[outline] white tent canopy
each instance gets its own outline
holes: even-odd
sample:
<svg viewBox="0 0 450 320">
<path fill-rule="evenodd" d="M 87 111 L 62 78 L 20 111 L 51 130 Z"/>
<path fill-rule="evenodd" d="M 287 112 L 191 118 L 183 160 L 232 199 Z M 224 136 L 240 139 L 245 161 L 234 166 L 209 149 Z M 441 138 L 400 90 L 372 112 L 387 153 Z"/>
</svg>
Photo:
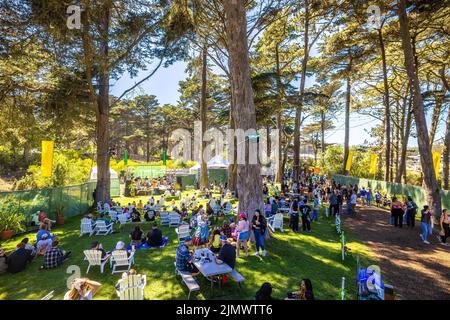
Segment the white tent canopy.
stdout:
<svg viewBox="0 0 450 320">
<path fill-rule="evenodd" d="M 207 168 L 210 169 L 227 169 L 229 164 L 230 163 L 226 160 L 220 155 L 216 155 L 216 156 L 210 159 L 207 163 Z M 202 164 L 198 163 L 197 164 L 190 168 L 189 171 L 192 172 L 196 172 L 201 169 L 201 165 Z"/>
<path fill-rule="evenodd" d="M 97 167 L 92 167 L 90 173 L 90 181 L 96 181 L 97 179 L 97 174 L 98 170 Z M 110 179 L 119 179 L 119 174 L 114 170 L 110 168 Z"/>
</svg>

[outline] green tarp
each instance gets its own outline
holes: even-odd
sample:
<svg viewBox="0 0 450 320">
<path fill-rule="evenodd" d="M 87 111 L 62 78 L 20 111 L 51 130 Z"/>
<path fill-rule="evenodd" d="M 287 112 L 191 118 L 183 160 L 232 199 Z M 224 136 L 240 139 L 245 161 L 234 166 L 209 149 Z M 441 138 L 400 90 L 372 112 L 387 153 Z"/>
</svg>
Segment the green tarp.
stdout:
<svg viewBox="0 0 450 320">
<path fill-rule="evenodd" d="M 138 165 L 131 165 L 127 167 L 127 168 L 130 173 L 132 173 L 135 178 L 139 177 L 142 178 L 156 178 L 165 176 L 166 168 L 165 166 L 160 166 Z"/>
<path fill-rule="evenodd" d="M 332 175 L 332 177 L 336 182 L 347 185 L 352 183 L 352 185 L 356 184 L 360 187 L 371 188 L 374 192 L 379 191 L 383 193 L 387 193 L 388 195 L 407 196 L 411 196 L 418 206 L 421 208 L 426 204 L 426 200 L 425 193 L 424 189 L 418 186 L 408 185 L 368 179 L 351 177 L 347 176 L 339 175 Z M 450 208 L 450 191 L 446 190 L 441 190 L 442 208 Z"/>
</svg>

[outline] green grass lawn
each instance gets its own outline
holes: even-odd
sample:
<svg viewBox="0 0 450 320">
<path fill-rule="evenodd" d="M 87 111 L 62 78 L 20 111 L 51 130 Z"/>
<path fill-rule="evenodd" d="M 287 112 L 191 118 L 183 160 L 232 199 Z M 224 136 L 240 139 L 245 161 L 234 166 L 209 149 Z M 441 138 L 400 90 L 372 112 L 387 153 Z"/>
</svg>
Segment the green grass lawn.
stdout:
<svg viewBox="0 0 450 320">
<path fill-rule="evenodd" d="M 273 297 L 284 298 L 287 292 L 297 289 L 299 281 L 303 278 L 311 278 L 317 299 L 338 299 L 342 276 L 346 277 L 348 299 L 355 299 L 356 254 L 360 254 L 362 264 L 367 266 L 373 259 L 368 247 L 360 243 L 354 235 L 346 230 L 347 245 L 352 250 L 342 263 L 339 239 L 333 221 L 324 217 L 321 209 L 319 222 L 312 223 L 312 234 L 306 234 L 287 231 L 288 221 L 285 219 L 285 233 L 276 232 L 266 244 L 267 256 L 263 258 L 254 256 L 242 257 L 237 260 L 236 268 L 246 279 L 240 291 L 238 284 L 230 280 L 220 292 L 217 288 L 212 295 L 209 283 L 200 274 L 197 278 L 201 288 L 201 292 L 191 294 L 191 299 L 254 299 L 255 293 L 264 281 L 272 283 L 274 289 Z M 43 258 L 38 258 L 29 265 L 25 271 L 14 275 L 8 274 L 0 275 L 0 299 L 40 299 L 51 291 L 55 291 L 55 299 L 61 299 L 67 290 L 66 281 L 71 274 L 66 273 L 67 267 L 71 265 L 80 266 L 82 275 L 104 284 L 94 299 L 118 299 L 113 287 L 120 277 L 120 273 L 112 275 L 108 265 L 102 275 L 96 266 L 86 276 L 87 262 L 83 261 L 83 250 L 88 249 L 92 241 L 99 240 L 107 251 L 113 249 L 117 241 L 121 240 L 128 243 L 128 235 L 136 223 L 129 223 L 120 230 L 118 226 L 114 226 L 116 233 L 106 236 L 79 237 L 79 217 L 75 217 L 53 231 L 60 235 L 60 248 L 72 251 L 70 258 L 59 268 L 52 270 L 38 270 Z M 175 258 L 175 251 L 178 243 L 174 228 L 162 227 L 164 236 L 169 236 L 169 244 L 163 249 L 140 250 L 136 251 L 134 268 L 140 273 L 147 275 L 147 285 L 145 291 L 145 299 L 187 299 L 188 289 L 175 275 L 173 263 Z M 7 253 L 26 235 L 1 243 Z M 152 223 L 139 223 L 146 233 Z M 30 239 L 35 240 L 34 234 L 26 234 Z M 122 198 L 121 202 L 124 206 L 128 199 Z M 149 197 L 142 197 L 146 201 Z"/>
</svg>

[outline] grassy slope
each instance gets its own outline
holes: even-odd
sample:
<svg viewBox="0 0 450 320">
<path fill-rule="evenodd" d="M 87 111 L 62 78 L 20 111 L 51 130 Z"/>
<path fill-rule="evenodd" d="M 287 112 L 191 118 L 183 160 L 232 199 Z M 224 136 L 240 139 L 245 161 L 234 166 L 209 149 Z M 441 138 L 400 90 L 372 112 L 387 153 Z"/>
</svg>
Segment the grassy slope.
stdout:
<svg viewBox="0 0 450 320">
<path fill-rule="evenodd" d="M 274 297 L 284 298 L 287 291 L 296 290 L 300 278 L 308 278 L 312 280 L 317 299 L 338 299 L 342 276 L 346 277 L 349 298 L 355 299 L 355 280 L 356 254 L 360 253 L 362 264 L 367 266 L 372 259 L 368 248 L 359 242 L 354 235 L 347 231 L 346 237 L 351 253 L 342 264 L 340 253 L 340 244 L 333 222 L 324 218 L 321 210 L 319 222 L 312 223 L 312 234 L 296 234 L 291 231 L 277 232 L 267 243 L 267 258 L 251 256 L 238 259 L 236 268 L 246 279 L 242 289 L 231 280 L 223 288 L 222 292 L 215 291 L 212 297 L 208 282 L 200 275 L 198 279 L 202 290 L 194 296 L 198 299 L 253 299 L 256 291 L 263 282 L 271 282 L 274 288 Z M 0 299 L 39 299 L 55 289 L 55 299 L 61 299 L 66 291 L 66 282 L 70 274 L 65 272 L 69 265 L 78 265 L 81 269 L 82 276 L 86 276 L 87 263 L 83 261 L 83 250 L 87 249 L 93 240 L 100 240 L 106 250 L 112 250 L 118 240 L 127 242 L 129 233 L 135 224 L 131 223 L 121 229 L 115 226 L 117 233 L 107 236 L 79 237 L 79 217 L 70 220 L 63 226 L 54 231 L 60 235 L 61 248 L 73 251 L 70 259 L 61 267 L 54 270 L 39 271 L 38 269 L 42 262 L 42 257 L 30 264 L 24 272 L 13 275 L 8 274 L 0 275 Z M 163 249 L 137 250 L 134 267 L 141 273 L 146 274 L 148 283 L 145 292 L 146 299 L 186 299 L 188 291 L 185 286 L 175 277 L 173 263 L 177 244 L 176 235 L 173 228 L 163 227 L 163 234 L 169 237 L 169 244 Z M 111 275 L 109 265 L 102 275 L 98 268 L 93 268 L 87 276 L 91 279 L 100 281 L 103 285 L 95 299 L 117 299 L 114 289 L 114 285 L 120 277 L 119 273 Z M 20 237 L 2 243 L 3 248 L 8 252 L 13 249 Z M 150 223 L 140 223 L 146 233 L 150 227 Z M 121 199 L 123 205 L 129 199 Z M 34 239 L 34 234 L 29 234 L 30 239 Z M 285 219 L 285 230 L 288 223 Z"/>
</svg>

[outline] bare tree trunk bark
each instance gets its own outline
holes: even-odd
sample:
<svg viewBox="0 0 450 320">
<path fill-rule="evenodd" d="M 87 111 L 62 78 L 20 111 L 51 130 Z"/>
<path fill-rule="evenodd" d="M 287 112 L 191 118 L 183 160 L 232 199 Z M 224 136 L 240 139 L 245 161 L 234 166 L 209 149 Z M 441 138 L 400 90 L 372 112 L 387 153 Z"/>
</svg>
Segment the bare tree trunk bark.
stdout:
<svg viewBox="0 0 450 320">
<path fill-rule="evenodd" d="M 347 175 L 348 173 L 346 169 L 346 165 L 349 155 L 349 142 L 350 120 L 350 115 L 351 93 L 351 79 L 352 61 L 352 57 L 350 54 L 349 59 L 347 79 L 346 93 L 345 116 L 345 129 L 344 148 L 344 152 L 343 169 L 342 171 L 344 175 Z"/>
<path fill-rule="evenodd" d="M 109 60 L 109 29 L 111 13 L 111 3 L 107 0 L 102 11 L 100 35 L 100 55 L 101 57 L 99 79 L 98 78 L 99 88 L 99 95 L 97 99 L 97 107 L 98 109 L 97 118 L 97 189 L 96 193 L 97 201 L 106 201 L 110 199 L 110 170 L 109 165 L 110 161 L 109 152 L 109 98 L 109 72 L 108 68 Z"/>
<path fill-rule="evenodd" d="M 404 183 L 408 182 L 407 181 L 406 176 L 406 167 L 407 149 L 412 123 L 412 96 L 411 96 L 408 101 L 408 106 L 406 110 L 405 109 L 406 115 L 406 122 L 402 140 L 402 143 L 400 159 L 400 164 L 399 169 L 397 173 L 395 182 L 397 183 L 401 183 L 401 178 L 403 174 L 404 178 Z M 408 88 L 407 92 L 411 91 Z"/>
<path fill-rule="evenodd" d="M 325 152 L 325 113 L 322 109 L 320 113 L 321 119 L 321 151 L 323 155 Z"/>
<path fill-rule="evenodd" d="M 201 126 L 202 138 L 200 150 L 201 171 L 200 172 L 200 188 L 209 188 L 209 184 L 207 164 L 204 158 L 204 151 L 206 147 L 206 142 L 202 141 L 207 128 L 207 74 L 207 46 L 205 40 L 205 44 L 202 50 L 201 56 L 202 62 L 201 85 L 201 93 L 200 110 Z"/>
<path fill-rule="evenodd" d="M 385 175 L 385 181 L 389 181 L 390 177 L 390 172 L 389 167 L 390 169 L 391 143 L 391 126 L 390 117 L 391 119 L 390 110 L 390 100 L 388 80 L 387 69 L 386 57 L 385 50 L 382 28 L 378 28 L 378 37 L 382 60 L 383 75 L 384 91 L 385 115 L 385 130 L 386 134 L 385 163 L 386 168 Z"/>
<path fill-rule="evenodd" d="M 232 1 L 224 1 L 225 21 L 225 25 L 231 69 L 230 68 L 236 105 L 233 113 L 237 129 L 242 129 L 244 132 L 250 129 L 256 129 L 256 117 L 249 63 L 246 14 L 244 0 L 234 0 Z M 237 179 L 237 186 L 239 197 L 239 211 L 246 212 L 251 222 L 255 209 L 262 209 L 263 204 L 262 193 L 262 184 L 260 166 L 258 162 L 255 164 L 238 164 Z M 246 147 L 246 162 L 248 158 L 248 150 Z M 248 142 L 244 143 L 248 146 Z"/>
<path fill-rule="evenodd" d="M 430 140 L 430 144 L 431 148 L 433 147 L 435 136 L 439 122 L 439 121 L 441 114 L 442 106 L 443 102 L 444 102 L 446 89 L 444 85 L 442 85 L 442 88 L 440 93 L 438 97 L 436 97 L 435 101 L 435 105 L 433 109 L 432 119 L 431 119 Z"/>
<path fill-rule="evenodd" d="M 279 133 L 279 138 L 280 140 L 278 145 L 277 158 L 278 156 L 277 162 L 278 166 L 277 168 L 276 183 L 282 183 L 283 176 L 284 172 L 283 173 L 282 156 L 282 129 L 281 116 L 283 108 L 282 103 L 282 95 L 280 67 L 279 55 L 278 42 L 275 49 L 276 59 L 276 72 L 277 94 L 277 103 L 279 109 L 276 116 L 276 121 L 277 129 Z"/>
<path fill-rule="evenodd" d="M 309 5 L 308 0 L 305 0 L 304 6 L 305 10 L 304 15 L 305 19 L 304 30 L 304 54 L 302 64 L 301 76 L 299 92 L 299 101 L 298 105 L 296 109 L 295 124 L 294 133 L 294 150 L 293 177 L 294 181 L 299 181 L 300 165 L 300 134 L 301 120 L 303 107 L 305 86 L 306 82 L 306 74 L 307 66 L 309 55 L 309 25 L 310 21 L 309 10 Z"/>
<path fill-rule="evenodd" d="M 424 106 L 420 90 L 420 85 L 417 70 L 414 64 L 414 57 L 411 45 L 411 39 L 409 31 L 409 23 L 406 11 L 406 0 L 399 0 L 399 13 L 400 31 L 405 61 L 405 65 L 413 94 L 413 108 L 416 127 L 419 150 L 421 157 L 422 170 L 424 177 L 426 196 L 427 194 L 427 201 L 431 206 L 433 212 L 436 217 L 439 217 L 441 213 L 441 205 L 440 190 L 433 167 L 433 162 L 427 127 L 424 110 Z"/>
<path fill-rule="evenodd" d="M 449 190 L 449 171 L 450 149 L 450 108 L 448 108 L 448 112 L 447 119 L 445 136 L 444 140 L 443 161 L 443 188 L 447 190 Z"/>
</svg>

